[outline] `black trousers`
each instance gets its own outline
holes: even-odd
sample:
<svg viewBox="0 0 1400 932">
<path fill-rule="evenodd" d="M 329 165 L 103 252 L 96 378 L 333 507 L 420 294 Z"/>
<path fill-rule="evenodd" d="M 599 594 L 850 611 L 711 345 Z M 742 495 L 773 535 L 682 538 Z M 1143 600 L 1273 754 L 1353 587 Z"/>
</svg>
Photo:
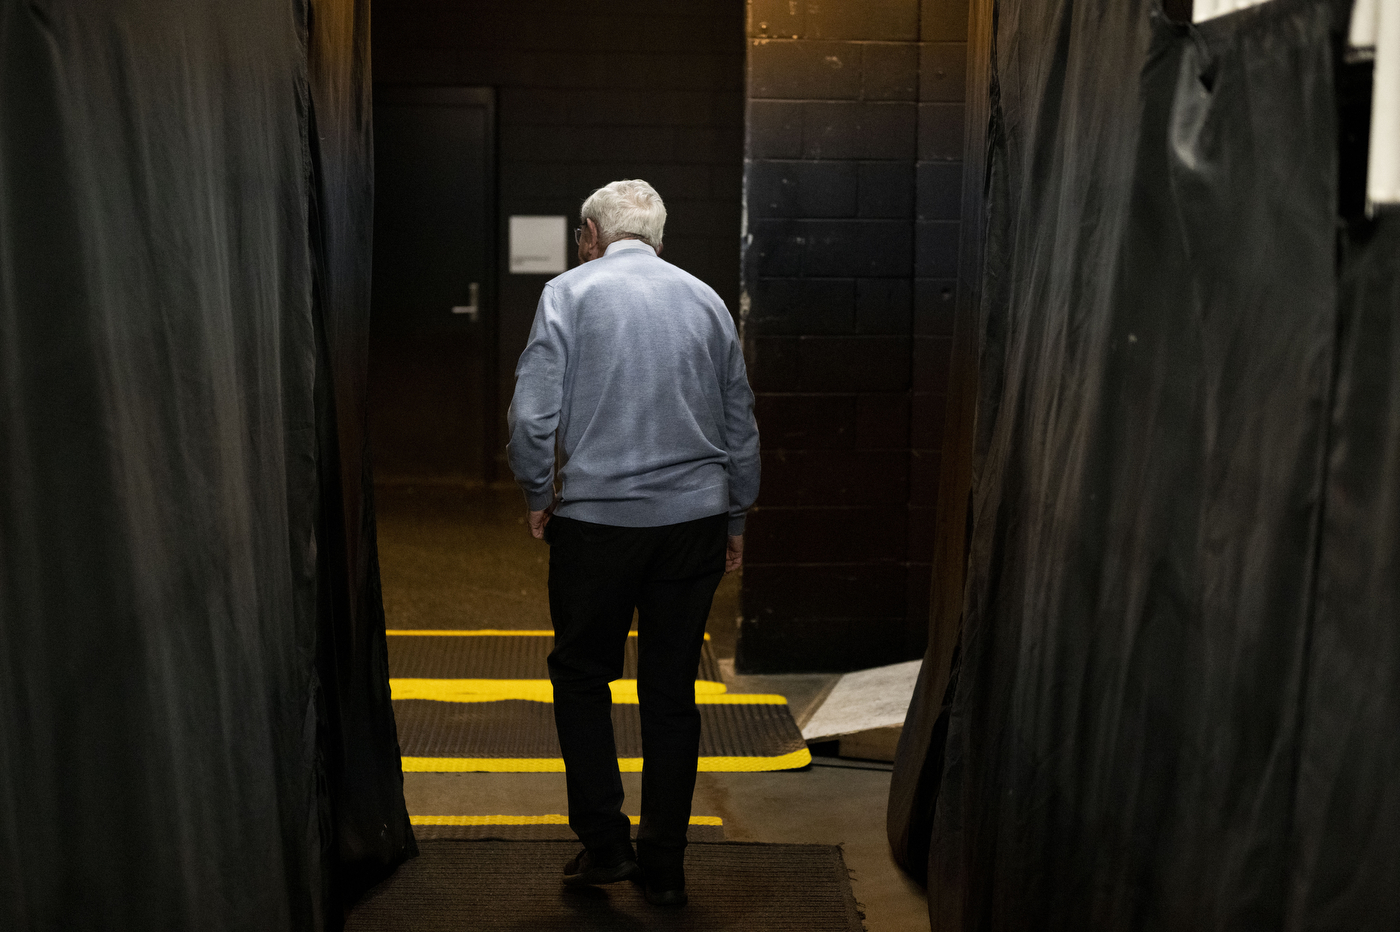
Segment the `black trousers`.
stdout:
<svg viewBox="0 0 1400 932">
<path fill-rule="evenodd" d="M 622 677 L 625 647 L 635 606 L 638 617 L 638 683 L 644 759 L 638 858 L 649 869 L 678 871 L 684 852 L 698 761 L 700 718 L 693 694 L 707 616 L 724 569 L 727 517 L 722 514 L 680 524 L 643 528 L 615 527 L 553 516 L 545 531 L 550 545 L 549 598 L 556 643 L 548 661 L 554 696 L 555 719 L 566 770 L 570 825 L 588 849 L 630 839 L 630 825 L 621 808 L 624 797 L 612 724 L 609 682 Z"/>
</svg>

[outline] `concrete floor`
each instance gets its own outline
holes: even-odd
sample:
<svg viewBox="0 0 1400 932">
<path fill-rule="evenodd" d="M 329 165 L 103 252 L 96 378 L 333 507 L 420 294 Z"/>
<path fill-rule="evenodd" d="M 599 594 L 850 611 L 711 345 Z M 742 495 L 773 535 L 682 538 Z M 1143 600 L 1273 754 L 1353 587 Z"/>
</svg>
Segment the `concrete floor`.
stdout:
<svg viewBox="0 0 1400 932">
<path fill-rule="evenodd" d="M 525 532 L 523 500 L 513 488 L 486 489 L 424 484 L 384 486 L 376 490 L 381 567 L 386 611 L 390 628 L 468 628 L 505 627 L 550 627 L 546 595 L 548 549 Z M 893 865 L 885 834 L 885 807 L 891 772 L 888 764 L 820 757 L 807 770 L 776 773 L 701 773 L 698 778 L 693 814 L 722 817 L 727 838 L 738 841 L 840 844 L 870 932 L 901 932 L 928 928 L 924 891 Z M 567 812 L 563 774 L 411 774 L 405 774 L 405 795 L 411 815 L 523 815 Z M 734 675 L 732 663 L 738 618 L 739 577 L 736 573 L 720 584 L 708 628 L 730 692 L 774 692 L 787 696 L 795 718 L 803 722 L 834 680 L 826 675 L 746 677 Z M 637 814 L 641 775 L 624 773 L 628 814 Z"/>
</svg>

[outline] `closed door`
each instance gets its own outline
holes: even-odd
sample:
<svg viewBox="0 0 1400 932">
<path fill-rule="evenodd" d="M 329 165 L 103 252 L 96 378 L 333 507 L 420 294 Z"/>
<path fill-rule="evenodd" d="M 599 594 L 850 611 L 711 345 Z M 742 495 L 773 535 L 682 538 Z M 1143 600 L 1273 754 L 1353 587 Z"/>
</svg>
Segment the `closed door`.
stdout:
<svg viewBox="0 0 1400 932">
<path fill-rule="evenodd" d="M 440 478 L 490 482 L 494 448 L 494 291 L 492 280 L 493 106 L 489 90 L 459 88 L 400 88 L 380 86 L 374 90 L 375 209 L 369 391 L 372 452 L 377 476 L 386 479 Z"/>
</svg>

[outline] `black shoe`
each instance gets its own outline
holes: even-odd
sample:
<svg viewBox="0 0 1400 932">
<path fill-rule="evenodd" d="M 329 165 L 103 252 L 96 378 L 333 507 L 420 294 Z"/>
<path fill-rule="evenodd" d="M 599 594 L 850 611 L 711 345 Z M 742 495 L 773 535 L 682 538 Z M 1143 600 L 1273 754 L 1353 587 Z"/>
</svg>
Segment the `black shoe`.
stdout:
<svg viewBox="0 0 1400 932">
<path fill-rule="evenodd" d="M 584 849 L 564 867 L 563 883 L 567 885 L 591 885 L 612 883 L 638 876 L 640 872 L 631 844 L 623 842 L 595 850 Z"/>
<path fill-rule="evenodd" d="M 647 882 L 644 886 L 644 895 L 647 902 L 653 905 L 663 907 L 682 907 L 688 904 L 688 896 L 682 884 L 679 888 L 666 889 Z"/>
<path fill-rule="evenodd" d="M 655 906 L 670 907 L 679 907 L 687 905 L 688 898 L 685 888 L 684 870 L 679 859 L 665 858 L 658 864 L 656 860 L 648 861 L 642 868 L 643 893 L 647 902 Z"/>
</svg>

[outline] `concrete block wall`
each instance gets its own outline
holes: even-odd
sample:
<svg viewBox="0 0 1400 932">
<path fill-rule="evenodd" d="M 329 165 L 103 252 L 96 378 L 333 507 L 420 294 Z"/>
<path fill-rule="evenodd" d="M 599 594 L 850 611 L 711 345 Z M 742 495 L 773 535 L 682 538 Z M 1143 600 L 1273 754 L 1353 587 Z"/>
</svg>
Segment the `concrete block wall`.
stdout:
<svg viewBox="0 0 1400 932">
<path fill-rule="evenodd" d="M 926 646 L 935 508 L 948 379 L 959 242 L 968 0 L 875 0 L 820 4 L 803 0 L 749 0 L 747 13 L 746 226 L 742 300 L 745 334 L 764 450 L 764 489 L 749 524 L 738 665 L 746 671 L 850 670 L 919 657 Z"/>
<path fill-rule="evenodd" d="M 598 6 L 551 0 L 375 0 L 372 68 L 376 84 L 483 86 L 496 89 L 498 122 L 498 269 L 498 480 L 511 478 L 504 460 L 504 412 L 512 394 L 514 366 L 524 347 L 541 288 L 550 275 L 510 275 L 505 266 L 506 222 L 511 214 L 563 214 L 575 224 L 581 200 L 596 187 L 619 178 L 641 177 L 656 186 L 669 208 L 664 257 L 711 284 L 737 316 L 742 202 L 744 42 L 743 0 L 698 0 L 683 5 L 656 0 L 619 0 Z"/>
<path fill-rule="evenodd" d="M 550 0 L 377 0 L 374 13 L 373 70 L 376 83 L 493 87 L 498 111 L 498 433 L 540 289 L 548 276 L 509 275 L 504 266 L 505 222 L 511 214 L 563 214 L 572 218 L 587 191 L 618 177 L 644 177 L 656 184 L 670 208 L 666 257 L 710 282 L 744 322 L 765 450 L 764 491 L 750 526 L 739 663 L 755 670 L 852 669 L 919 656 L 926 634 L 932 541 L 958 248 L 966 33 L 966 4 L 947 0 L 751 0 L 704 0 L 683 6 L 654 0 L 626 0 L 596 8 Z M 741 300 L 741 210 L 748 213 Z M 510 477 L 501 457 L 496 478 Z"/>
</svg>

